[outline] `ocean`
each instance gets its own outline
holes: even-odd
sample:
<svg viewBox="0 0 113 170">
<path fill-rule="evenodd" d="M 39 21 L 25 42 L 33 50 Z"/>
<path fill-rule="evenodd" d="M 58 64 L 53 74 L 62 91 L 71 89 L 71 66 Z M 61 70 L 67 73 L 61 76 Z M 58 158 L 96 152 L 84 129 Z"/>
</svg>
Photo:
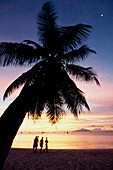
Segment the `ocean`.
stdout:
<svg viewBox="0 0 113 170">
<path fill-rule="evenodd" d="M 74 132 L 37 132 L 19 132 L 16 136 L 13 143 L 12 148 L 32 148 L 33 144 L 33 139 L 34 141 L 35 136 L 39 136 L 39 140 L 42 138 L 40 137 L 44 137 L 44 141 L 46 137 L 48 137 L 49 145 L 49 149 L 113 149 L 113 131 L 100 131 L 82 132 L 76 132 L 76 131 Z"/>
</svg>

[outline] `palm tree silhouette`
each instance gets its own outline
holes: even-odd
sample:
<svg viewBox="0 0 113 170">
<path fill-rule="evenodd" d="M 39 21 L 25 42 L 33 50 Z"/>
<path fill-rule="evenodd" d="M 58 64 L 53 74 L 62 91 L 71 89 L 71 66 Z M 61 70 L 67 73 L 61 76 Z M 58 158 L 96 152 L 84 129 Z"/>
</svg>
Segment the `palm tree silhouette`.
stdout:
<svg viewBox="0 0 113 170">
<path fill-rule="evenodd" d="M 1 65 L 3 66 L 16 65 L 14 66 L 21 65 L 21 66 L 28 65 L 34 65 L 31 69 L 24 73 L 13 82 L 7 89 L 4 95 L 3 100 L 14 92 L 13 91 L 23 85 L 23 87 L 19 95 L 9 106 L 2 115 L 0 119 L 0 134 L 1 138 L 0 143 L 0 163 L 2 167 L 5 160 L 12 144 L 14 138 L 19 128 L 22 123 L 26 113 L 30 113 L 32 115 L 37 114 L 37 116 L 41 116 L 43 110 L 46 109 L 49 119 L 51 123 L 55 123 L 61 118 L 64 111 L 63 109 L 63 105 L 66 104 L 68 109 L 76 116 L 81 113 L 84 107 L 90 110 L 83 93 L 76 85 L 73 81 L 70 76 L 71 75 L 75 76 L 76 79 L 81 79 L 85 81 L 96 81 L 97 85 L 100 85 L 96 74 L 91 67 L 85 68 L 75 64 L 75 63 L 84 59 L 91 53 L 97 53 L 93 50 L 92 50 L 83 44 L 87 38 L 90 32 L 91 26 L 83 24 L 80 24 L 72 26 L 61 26 L 57 25 L 56 21 L 57 17 L 55 8 L 51 2 L 46 2 L 43 6 L 38 16 L 37 22 L 38 24 L 38 37 L 39 43 L 34 42 L 30 40 L 25 40 L 21 43 L 10 43 L 4 42 L 0 43 L 0 57 Z"/>
</svg>

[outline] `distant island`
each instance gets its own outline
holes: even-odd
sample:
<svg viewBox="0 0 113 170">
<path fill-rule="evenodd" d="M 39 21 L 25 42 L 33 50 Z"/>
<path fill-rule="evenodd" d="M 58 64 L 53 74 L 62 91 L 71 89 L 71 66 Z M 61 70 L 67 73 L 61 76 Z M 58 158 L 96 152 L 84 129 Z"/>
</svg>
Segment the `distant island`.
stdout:
<svg viewBox="0 0 113 170">
<path fill-rule="evenodd" d="M 72 131 L 75 132 L 88 132 L 92 133 L 92 131 L 87 129 L 81 128 L 83 129 Z"/>
</svg>

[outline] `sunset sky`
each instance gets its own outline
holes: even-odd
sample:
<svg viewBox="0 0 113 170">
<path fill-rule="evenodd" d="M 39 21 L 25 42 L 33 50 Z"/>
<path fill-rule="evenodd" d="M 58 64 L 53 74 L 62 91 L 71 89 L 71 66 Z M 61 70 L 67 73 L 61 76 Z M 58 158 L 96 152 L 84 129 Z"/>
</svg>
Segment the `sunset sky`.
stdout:
<svg viewBox="0 0 113 170">
<path fill-rule="evenodd" d="M 45 129 L 53 131 L 57 128 L 59 130 L 71 130 L 83 128 L 92 129 L 98 128 L 104 130 L 113 130 L 113 1 L 111 0 L 52 0 L 53 4 L 55 5 L 58 17 L 57 22 L 60 25 L 75 25 L 80 23 L 92 25 L 92 31 L 86 43 L 88 46 L 97 52 L 97 55 L 93 54 L 89 56 L 86 60 L 76 64 L 87 67 L 92 66 L 97 73 L 99 81 L 100 81 L 101 87 L 97 86 L 95 83 L 77 82 L 75 81 L 77 85 L 85 94 L 88 103 L 91 109 L 90 113 L 86 111 L 77 118 L 79 119 L 75 119 L 70 113 L 59 122 L 59 124 L 52 126 L 48 121 L 45 115 L 39 120 L 34 123 L 33 120 L 28 120 L 26 118 L 21 128 L 23 130 L 34 131 L 38 130 L 41 131 Z M 37 15 L 41 8 L 44 2 L 48 2 L 45 0 L 0 0 L 0 42 L 21 42 L 26 39 L 37 41 Z M 3 95 L 7 87 L 20 75 L 31 67 L 4 67 L 6 68 L 0 67 L 0 116 L 3 112 L 19 93 L 19 90 L 13 94 L 8 98 L 3 102 Z"/>
</svg>

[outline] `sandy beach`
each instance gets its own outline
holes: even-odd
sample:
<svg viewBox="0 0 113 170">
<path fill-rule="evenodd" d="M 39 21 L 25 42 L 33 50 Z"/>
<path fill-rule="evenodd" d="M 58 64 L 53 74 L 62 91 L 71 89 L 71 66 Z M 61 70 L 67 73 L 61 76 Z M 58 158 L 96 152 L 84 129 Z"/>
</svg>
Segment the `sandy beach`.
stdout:
<svg viewBox="0 0 113 170">
<path fill-rule="evenodd" d="M 33 149 L 11 149 L 9 154 L 6 160 L 3 170 L 45 170 L 43 169 L 50 170 L 92 170 L 96 169 L 101 170 L 112 170 L 113 168 L 113 149 L 99 149 L 75 150 L 56 150 L 52 149 L 47 153 L 39 153 L 39 149 L 37 153 L 33 153 L 32 150 Z"/>
</svg>

